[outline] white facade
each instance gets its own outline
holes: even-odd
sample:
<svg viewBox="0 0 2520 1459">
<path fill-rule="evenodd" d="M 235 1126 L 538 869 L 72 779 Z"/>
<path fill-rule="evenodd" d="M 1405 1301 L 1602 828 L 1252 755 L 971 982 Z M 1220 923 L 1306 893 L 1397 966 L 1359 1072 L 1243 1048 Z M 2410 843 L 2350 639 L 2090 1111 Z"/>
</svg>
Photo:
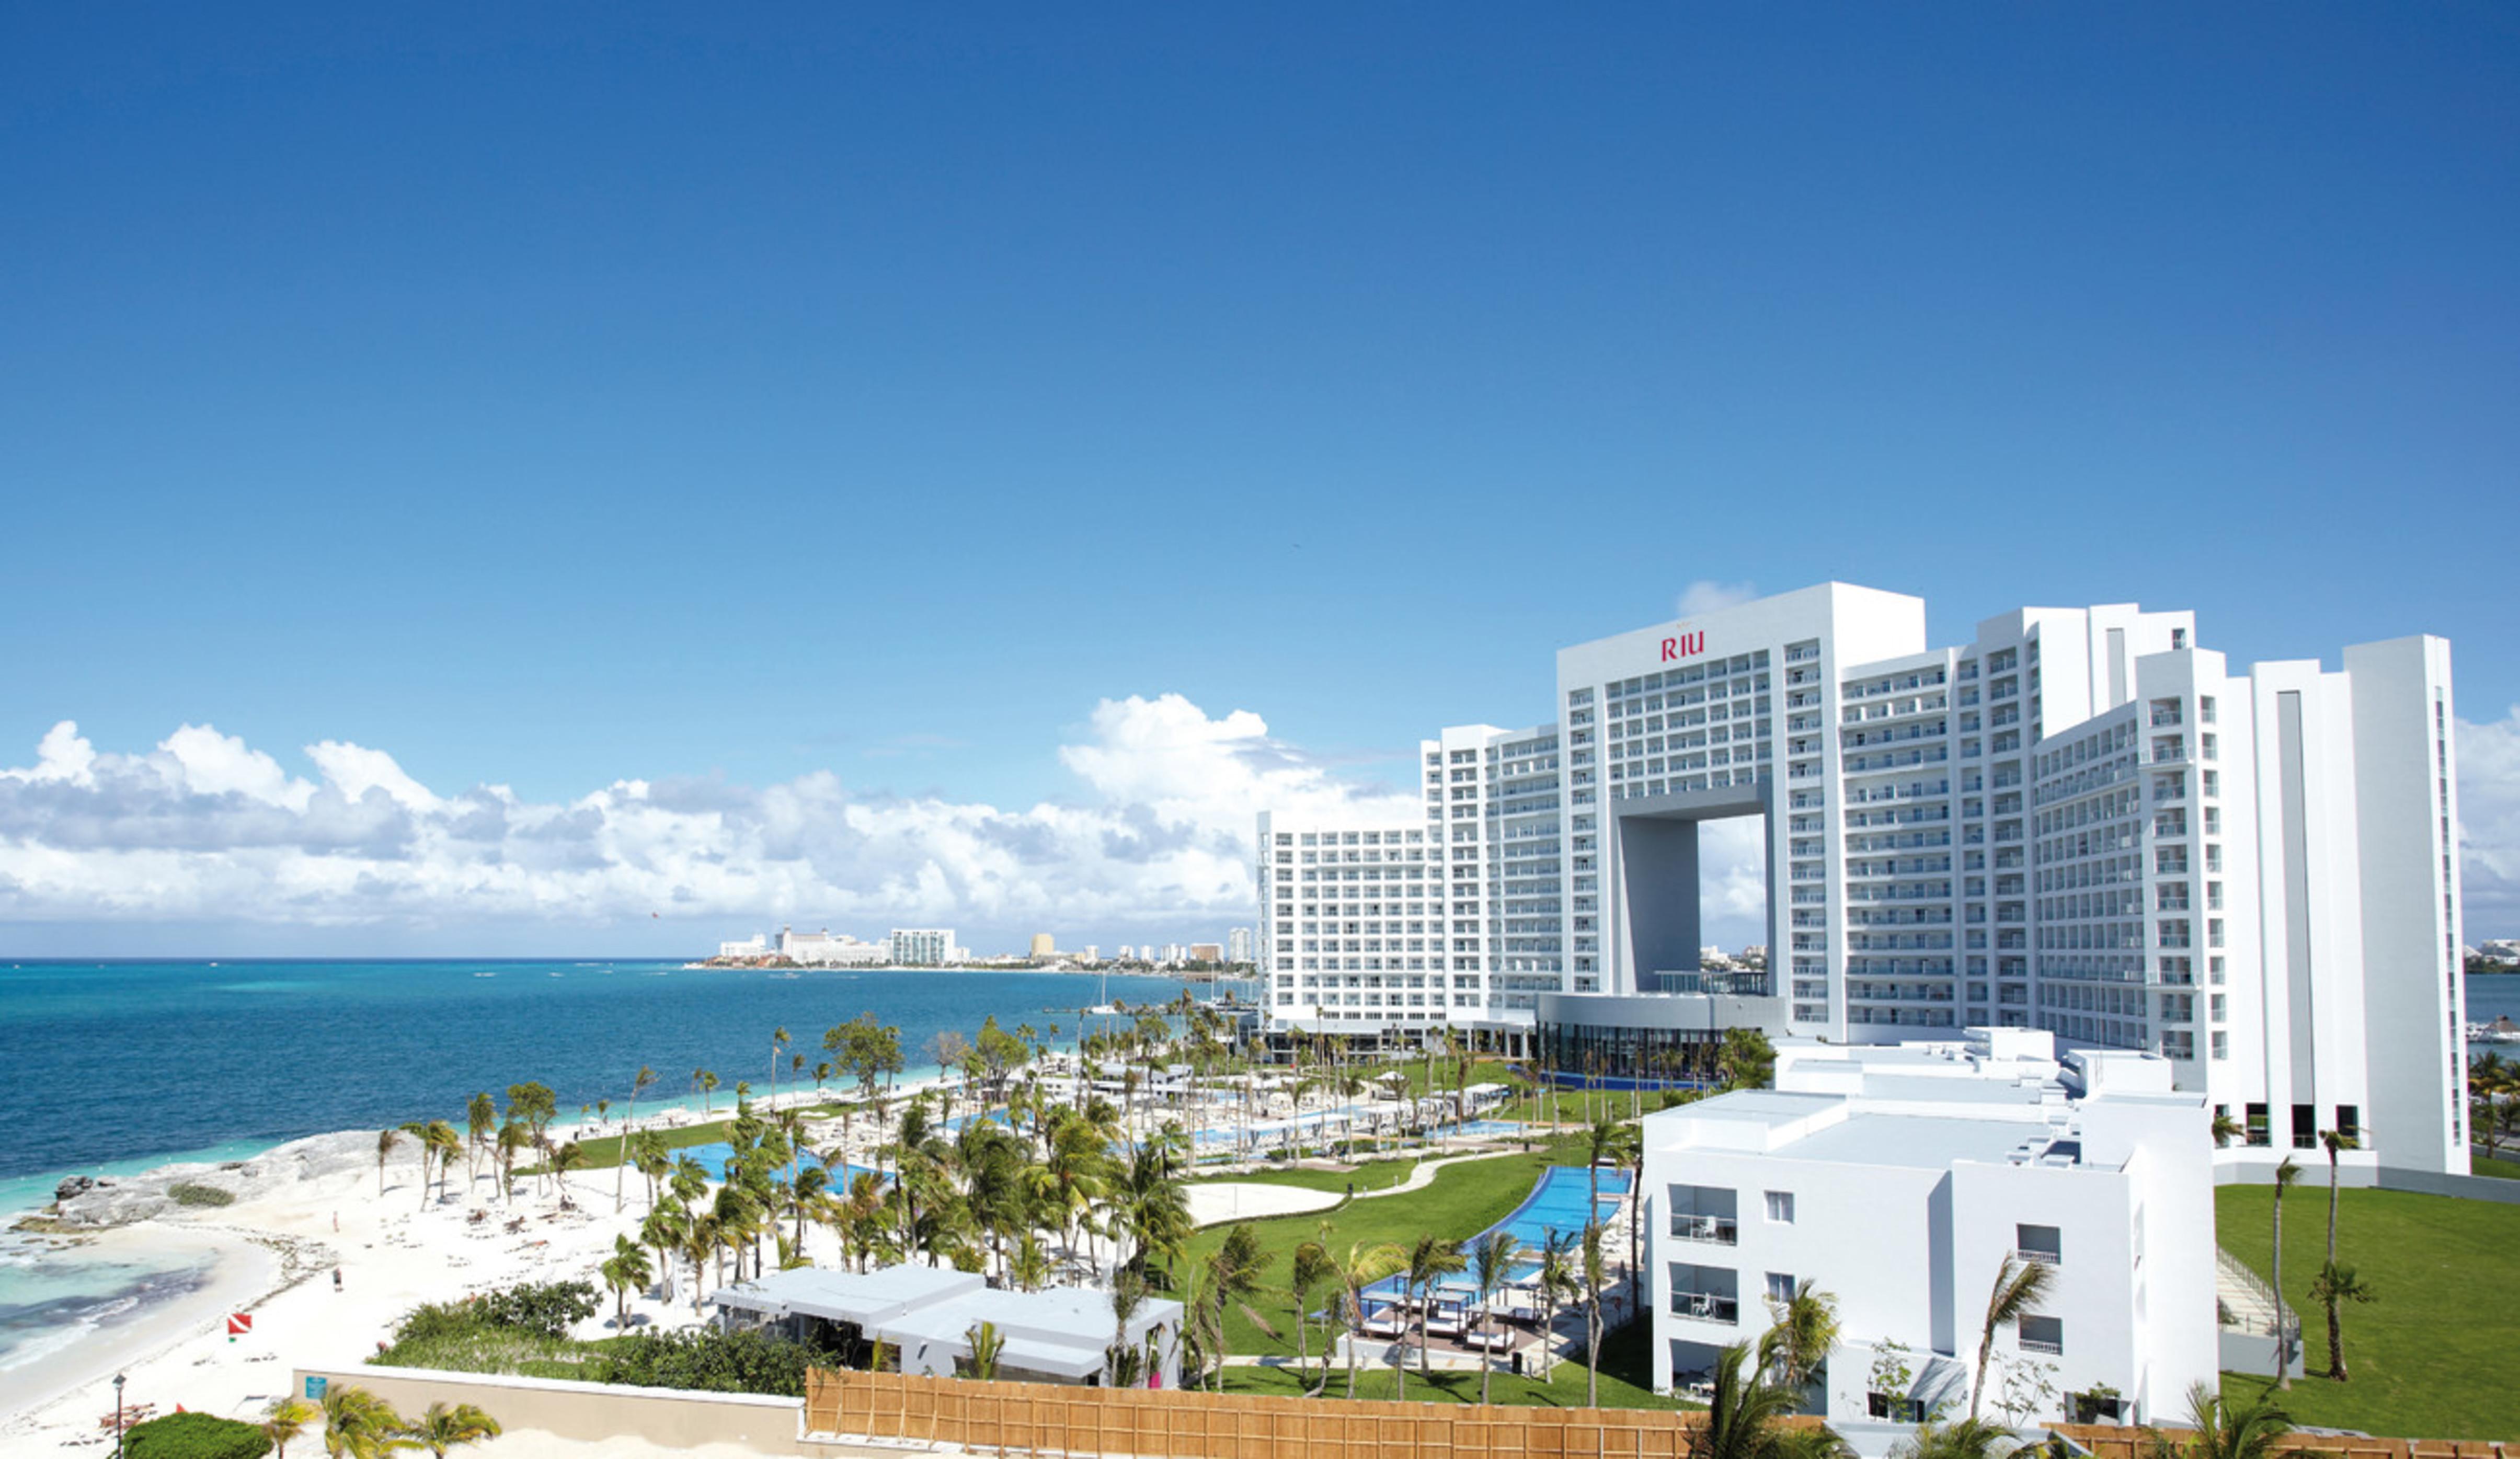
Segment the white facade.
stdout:
<svg viewBox="0 0 2520 1459">
<path fill-rule="evenodd" d="M 1227 956 L 1229 961 L 1237 963 L 1247 963 L 1253 961 L 1253 929 L 1246 927 L 1234 927 L 1229 932 Z"/>
<path fill-rule="evenodd" d="M 848 934 L 832 934 L 828 929 L 809 933 L 798 933 L 783 927 L 776 944 L 778 954 L 804 966 L 882 966 L 891 961 L 890 945 L 883 942 L 863 942 Z"/>
<path fill-rule="evenodd" d="M 1987 1300 L 2008 1256 L 2036 1254 L 2056 1269 L 2054 1292 L 2020 1328 L 2000 1329 L 1986 1410 L 1992 1413 L 2006 1371 L 2029 1368 L 2057 1395 L 2031 1418 L 2057 1418 L 2066 1395 L 2106 1386 L 2122 1396 L 2130 1423 L 2179 1417 L 2189 1383 L 2217 1381 L 2218 1355 L 2211 1157 L 2201 1095 L 2172 1092 L 2166 1060 L 2098 1050 L 2058 1062 L 2045 1056 L 2046 1033 L 1975 1030 L 1967 1042 L 1891 1047 L 1806 1046 L 1781 1050 L 1776 1090 L 1732 1094 L 1645 1117 L 1643 1186 L 1657 1392 L 1709 1365 L 1722 1345 L 1755 1341 L 1773 1321 L 1770 1304 L 1808 1278 L 1835 1300 L 1842 1335 L 1824 1369 L 1825 1414 L 1835 1422 L 1893 1416 L 1890 1399 L 1965 1408 Z M 1875 1356 L 1893 1342 L 1908 1350 L 1909 1383 L 1875 1394 Z"/>
<path fill-rule="evenodd" d="M 1966 646 L 1929 649 L 1921 598 L 1828 583 L 1559 650 L 1556 726 L 1451 729 L 1422 747 L 1429 848 L 1446 870 L 1442 901 L 1264 900 L 1273 1015 L 1311 1009 L 1305 975 L 1445 974 L 1447 1019 L 1509 1025 L 1543 993 L 1653 994 L 1700 965 L 1699 825 L 1714 818 L 1764 817 L 1769 994 L 1787 1032 L 1843 1042 L 1891 1042 L 1983 1025 L 2047 1029 L 2077 1042 L 2154 1051 L 2252 1133 L 2232 1161 L 2272 1163 L 2329 1128 L 2354 1131 L 2366 1148 L 2350 1165 L 2465 1171 L 2463 1011 L 2449 645 L 2431 637 L 2348 647 L 2339 668 L 2276 661 L 2240 675 L 2197 642 L 2193 615 L 2122 605 L 2018 609 L 1983 621 Z M 1341 1027 L 1372 1025 L 1372 1005 L 1340 1001 Z M 1263 897 L 1313 889 L 1268 876 Z"/>
<path fill-rule="evenodd" d="M 912 929 L 894 928 L 888 935 L 889 961 L 900 967 L 939 966 L 969 960 L 964 951 L 956 945 L 952 929 Z"/>
<path fill-rule="evenodd" d="M 721 942 L 716 955 L 723 958 L 738 958 L 756 957 L 766 955 L 769 943 L 763 934 L 757 933 L 747 940 Z"/>
</svg>

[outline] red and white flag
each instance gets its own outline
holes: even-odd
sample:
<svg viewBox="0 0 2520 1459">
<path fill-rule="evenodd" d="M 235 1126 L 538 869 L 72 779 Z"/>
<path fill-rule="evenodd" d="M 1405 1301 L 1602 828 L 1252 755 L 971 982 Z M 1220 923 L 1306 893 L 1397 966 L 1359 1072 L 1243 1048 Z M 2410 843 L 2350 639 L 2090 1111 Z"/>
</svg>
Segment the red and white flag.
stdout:
<svg viewBox="0 0 2520 1459">
<path fill-rule="evenodd" d="M 253 1319 L 250 1313 L 231 1313 L 227 1319 L 227 1335 L 231 1338 L 251 1334 Z"/>
</svg>

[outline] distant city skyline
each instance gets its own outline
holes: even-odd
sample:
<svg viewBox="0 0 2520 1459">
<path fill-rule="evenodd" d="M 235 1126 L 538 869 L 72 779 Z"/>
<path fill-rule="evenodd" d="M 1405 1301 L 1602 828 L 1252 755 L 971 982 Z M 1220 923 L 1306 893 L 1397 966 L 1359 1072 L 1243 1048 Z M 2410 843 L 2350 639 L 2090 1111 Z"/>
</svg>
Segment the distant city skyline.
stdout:
<svg viewBox="0 0 2520 1459">
<path fill-rule="evenodd" d="M 2520 646 L 2491 550 L 2520 529 L 2520 288 L 2503 256 L 2520 226 L 2520 51 L 2500 11 L 2355 9 L 1789 13 L 1462 6 L 1431 12 L 742 12 L 491 15 L 31 11 L 2 55 L 12 299 L 0 348 L 0 469 L 13 553 L 0 611 L 17 629 L 0 687 L 0 955 L 675 954 L 778 925 L 952 925 L 985 948 L 1061 924 L 1107 948 L 1252 921 L 1252 814 L 1343 814 L 1409 797 L 1426 725 L 1548 719 L 1550 686 L 1519 670 L 1562 643 L 1835 578 L 1922 595 L 1938 643 L 2010 604 L 2125 600 L 2189 609 L 2236 667 L 2419 632 L 2454 645 L 2470 939 L 2520 933 Z"/>
</svg>

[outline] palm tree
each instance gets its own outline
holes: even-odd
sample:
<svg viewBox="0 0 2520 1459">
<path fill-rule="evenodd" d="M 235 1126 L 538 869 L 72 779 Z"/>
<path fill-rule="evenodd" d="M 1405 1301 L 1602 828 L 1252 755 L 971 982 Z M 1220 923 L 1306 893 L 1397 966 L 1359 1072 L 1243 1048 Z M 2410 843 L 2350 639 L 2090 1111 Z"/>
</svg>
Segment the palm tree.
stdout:
<svg viewBox="0 0 2520 1459">
<path fill-rule="evenodd" d="M 1448 1240 L 1429 1233 L 1420 1236 L 1410 1251 L 1405 1284 L 1418 1303 L 1418 1348 L 1421 1377 L 1431 1382 L 1428 1325 L 1435 1293 L 1442 1277 L 1462 1271 L 1467 1263 L 1458 1247 Z M 1395 1389 L 1396 1397 L 1405 1399 L 1405 1355 Z"/>
<path fill-rule="evenodd" d="M 1598 1355 L 1602 1332 L 1601 1294 L 1607 1280 L 1602 1225 L 1597 1219 L 1587 1221 L 1580 1244 L 1587 1324 L 1587 1407 L 1598 1406 Z"/>
<path fill-rule="evenodd" d="M 673 1260 L 684 1250 L 689 1238 L 688 1214 L 678 1201 L 668 1199 L 661 1204 L 653 1206 L 640 1227 L 639 1241 L 656 1253 L 658 1269 L 670 1285 Z"/>
<path fill-rule="evenodd" d="M 1292 1254 L 1289 1272 L 1289 1290 L 1293 1301 L 1299 1388 L 1304 1385 L 1308 1362 L 1305 1340 L 1307 1325 L 1307 1310 L 1312 1293 L 1337 1280 L 1337 1268 L 1323 1240 L 1301 1242 Z M 1328 1350 L 1323 1383 L 1328 1384 Z M 1328 1235 L 1328 1222 L 1323 1222 L 1324 1236 Z"/>
<path fill-rule="evenodd" d="M 302 1437 L 307 1428 L 322 1412 L 314 1404 L 293 1396 L 284 1396 L 272 1402 L 260 1427 L 265 1436 L 272 1440 L 277 1459 L 286 1459 L 287 1443 Z"/>
<path fill-rule="evenodd" d="M 1758 1349 L 1762 1370 L 1773 1375 L 1776 1383 L 1800 1395 L 1819 1376 L 1829 1352 L 1836 1345 L 1840 1331 L 1834 1295 L 1819 1290 L 1815 1279 L 1802 1279 L 1787 1299 L 1768 1299 L 1774 1325 L 1760 1338 Z"/>
<path fill-rule="evenodd" d="M 616 1295 L 616 1331 L 627 1331 L 627 1298 L 630 1292 L 646 1286 L 653 1277 L 644 1249 L 625 1234 L 617 1234 L 613 1255 L 600 1265 L 599 1271 L 606 1283 Z"/>
<path fill-rule="evenodd" d="M 468 1403 L 450 1406 L 441 1401 L 431 1403 L 420 1419 L 402 1427 L 399 1434 L 413 1446 L 424 1448 L 440 1459 L 453 1447 L 471 1445 L 498 1436 L 503 1432 L 498 1422 L 476 1406 Z"/>
<path fill-rule="evenodd" d="M 995 1380 L 999 1360 L 1006 1341 L 993 1322 L 982 1320 L 971 1325 L 965 1334 L 970 1352 L 967 1362 L 967 1376 L 983 1381 Z"/>
<path fill-rule="evenodd" d="M 463 1152 L 464 1139 L 447 1121 L 431 1119 L 415 1131 L 423 1145 L 424 1197 L 426 1189 L 426 1174 L 428 1158 L 434 1156 L 439 1170 L 440 1200 L 445 1197 L 444 1182 L 451 1169 L 451 1162 Z"/>
<path fill-rule="evenodd" d="M 533 1138 L 529 1126 L 513 1114 L 501 1127 L 496 1141 L 503 1201 L 514 1202 L 514 1169 L 517 1156 L 532 1146 Z"/>
<path fill-rule="evenodd" d="M 774 1029 L 773 1045 L 769 1069 L 769 1083 L 771 1099 L 775 1103 L 777 1092 L 777 1080 L 780 1058 L 791 1039 L 789 1033 L 784 1026 Z"/>
<path fill-rule="evenodd" d="M 385 1190 L 384 1176 L 387 1160 L 400 1142 L 400 1133 L 396 1129 L 386 1128 L 380 1132 L 376 1146 L 377 1152 L 381 1198 Z"/>
<path fill-rule="evenodd" d="M 704 1103 L 704 1117 L 713 1112 L 709 1096 L 720 1083 L 718 1077 L 712 1072 L 705 1069 L 695 1069 L 691 1080 L 694 1089 L 703 1093 Z"/>
<path fill-rule="evenodd" d="M 1553 1368 L 1555 1349 L 1554 1323 L 1561 1300 L 1574 1294 L 1579 1288 L 1574 1262 L 1575 1236 L 1552 1229 L 1546 1229 L 1537 1281 L 1543 1300 L 1545 1312 L 1540 1352 L 1544 1366 Z"/>
<path fill-rule="evenodd" d="M 2326 1260 L 2332 1265 L 2337 1260 L 2339 1171 L 2339 1156 L 2341 1151 L 2361 1148 L 2357 1135 L 2331 1129 L 2320 1132 L 2320 1140 L 2327 1156 L 2330 1172 L 2327 1230 Z"/>
<path fill-rule="evenodd" d="M 2189 1389 L 2188 1400 L 2191 1435 L 2183 1445 L 2147 1427 L 2151 1459 L 2274 1459 L 2277 1444 L 2293 1428 L 2293 1417 L 2266 1391 L 2242 1404 L 2217 1393 L 2214 1386 L 2200 1381 Z"/>
<path fill-rule="evenodd" d="M 2232 1141 L 2245 1138 L 2245 1127 L 2226 1111 L 2219 1111 L 2213 1115 L 2210 1129 L 2211 1138 L 2218 1149 L 2228 1147 Z"/>
<path fill-rule="evenodd" d="M 1114 1389 L 1135 1388 L 1144 1379 L 1141 1350 L 1128 1340 L 1128 1329 L 1144 1305 L 1147 1294 L 1146 1282 L 1138 1272 L 1123 1269 L 1115 1278 L 1110 1297 L 1110 1304 L 1115 1323 L 1114 1338 L 1105 1350 L 1107 1385 Z"/>
<path fill-rule="evenodd" d="M 2378 1295 L 2375 1287 L 2360 1279 L 2354 1266 L 2340 1264 L 2331 1260 L 2324 1263 L 2312 1285 L 2311 1296 L 2323 1305 L 2331 1362 L 2327 1377 L 2339 1383 L 2348 1382 L 2349 1376 L 2341 1342 L 2340 1304 L 2347 1301 L 2363 1304 L 2374 1301 Z"/>
<path fill-rule="evenodd" d="M 498 1113 L 495 1100 L 486 1090 L 474 1094 L 467 1104 L 468 1126 L 466 1140 L 468 1167 L 468 1187 L 477 1180 L 477 1157 L 487 1146 L 498 1125 Z"/>
<path fill-rule="evenodd" d="M 1712 1400 L 1702 1422 L 1688 1433 L 1688 1459 L 1815 1459 L 1818 1455 L 1843 1453 L 1843 1441 L 1827 1428 L 1816 1425 L 1787 1431 L 1779 1425 L 1795 1405 L 1796 1395 L 1785 1389 L 1761 1382 L 1748 1346 L 1737 1344 L 1722 1348 L 1715 1365 Z"/>
<path fill-rule="evenodd" d="M 2052 1287 L 2055 1269 L 2035 1258 L 2023 1260 L 2008 1252 L 2004 1256 L 1986 1310 L 1971 1393 L 1968 1417 L 1978 1417 L 1987 1368 L 1991 1359 L 1997 1330 L 2036 1311 Z"/>
<path fill-rule="evenodd" d="M 1471 1247 L 1469 1265 L 1478 1295 L 1480 1314 L 1483 1323 L 1496 1293 L 1509 1282 L 1512 1267 L 1522 1251 L 1521 1243 L 1508 1231 L 1498 1227 L 1482 1235 Z M 1489 1403 L 1493 1368 L 1482 1353 L 1480 1403 Z"/>
<path fill-rule="evenodd" d="M 2272 1278 L 2276 1307 L 2274 1316 L 2278 1365 L 2274 1389 L 2289 1390 L 2291 1386 L 2289 1371 L 2289 1337 L 2283 1320 L 2282 1292 L 2282 1201 L 2285 1194 L 2298 1180 L 2302 1172 L 2296 1162 L 2288 1156 L 2275 1168 L 2272 1209 Z"/>
<path fill-rule="evenodd" d="M 1393 1242 L 1370 1246 L 1360 1242 L 1352 1244 L 1345 1258 L 1337 1262 L 1336 1275 L 1347 1304 L 1348 1398 L 1354 1399 L 1357 1375 L 1358 1331 L 1365 1321 L 1364 1295 L 1367 1288 L 1408 1268 L 1409 1255 Z"/>
<path fill-rule="evenodd" d="M 1264 1250 L 1255 1229 L 1248 1222 L 1236 1224 L 1203 1265 L 1193 1285 L 1191 1319 L 1195 1324 L 1207 1357 L 1214 1360 L 1214 1370 L 1207 1375 L 1212 1393 L 1223 1365 L 1226 1305 L 1233 1304 L 1255 1327 L 1274 1338 L 1277 1331 L 1251 1304 L 1263 1291 L 1258 1277 L 1274 1257 Z"/>
<path fill-rule="evenodd" d="M 585 1167 L 590 1159 L 583 1148 L 575 1139 L 563 1143 L 554 1151 L 548 1165 L 555 1178 L 555 1189 L 562 1203 L 568 1203 L 564 1177 L 567 1173 Z"/>
<path fill-rule="evenodd" d="M 396 1441 L 402 1435 L 403 1421 L 387 1402 L 362 1387 L 346 1386 L 330 1389 L 321 1403 L 325 1422 L 324 1442 L 327 1454 L 336 1459 L 381 1459 L 402 1445 Z"/>
<path fill-rule="evenodd" d="M 2002 1424 L 1987 1420 L 1965 1418 L 1944 1425 L 1928 1423 L 1919 1426 L 1914 1435 L 1893 1446 L 1890 1459 L 1994 1459 L 2019 1450 L 2020 1444 Z"/>
</svg>

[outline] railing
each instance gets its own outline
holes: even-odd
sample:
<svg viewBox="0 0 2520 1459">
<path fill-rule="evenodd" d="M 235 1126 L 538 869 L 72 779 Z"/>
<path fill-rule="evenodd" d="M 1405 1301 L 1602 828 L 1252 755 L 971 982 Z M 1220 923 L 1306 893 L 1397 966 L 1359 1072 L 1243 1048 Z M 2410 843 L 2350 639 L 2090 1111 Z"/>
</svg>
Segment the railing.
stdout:
<svg viewBox="0 0 2520 1459">
<path fill-rule="evenodd" d="M 2035 1352 L 2052 1355 L 2061 1355 L 2063 1350 L 2061 1343 L 2027 1338 L 2023 1338 L 2019 1340 L 2019 1348 L 2025 1352 Z"/>
<path fill-rule="evenodd" d="M 1671 1235 L 1677 1239 L 1732 1246 L 1737 1244 L 1737 1218 L 1676 1212 L 1671 1217 Z"/>
<path fill-rule="evenodd" d="M 2061 1268 L 2061 1252 L 2023 1248 L 2015 1250 L 2014 1257 L 2022 1262 L 2036 1261 L 2051 1268 Z"/>
<path fill-rule="evenodd" d="M 1676 1292 L 1672 1294 L 1671 1311 L 1674 1315 L 1730 1324 L 1737 1324 L 1738 1303 L 1736 1298 L 1705 1293 Z"/>
</svg>

